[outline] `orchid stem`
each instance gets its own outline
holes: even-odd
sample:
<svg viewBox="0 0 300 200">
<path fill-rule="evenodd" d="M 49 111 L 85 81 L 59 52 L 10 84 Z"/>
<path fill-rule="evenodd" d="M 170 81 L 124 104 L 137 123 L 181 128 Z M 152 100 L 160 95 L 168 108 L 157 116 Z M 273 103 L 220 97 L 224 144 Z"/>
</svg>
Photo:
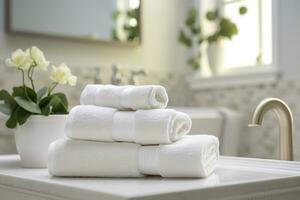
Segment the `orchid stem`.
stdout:
<svg viewBox="0 0 300 200">
<path fill-rule="evenodd" d="M 54 82 L 49 86 L 48 91 L 48 96 L 50 96 L 52 92 L 56 87 L 58 84 L 58 82 Z"/>
<path fill-rule="evenodd" d="M 29 100 L 29 96 L 28 95 L 26 86 L 25 81 L 25 73 L 23 69 L 19 69 L 22 73 L 22 83 L 25 93 L 26 96 Z"/>
<path fill-rule="evenodd" d="M 35 91 L 35 88 L 33 78 L 34 66 L 31 66 L 28 71 L 27 75 L 31 83 L 31 86 L 34 91 Z"/>
<path fill-rule="evenodd" d="M 22 73 L 22 84 L 25 89 L 25 78 L 24 75 L 25 77 L 24 71 L 25 70 L 19 69 Z"/>
</svg>

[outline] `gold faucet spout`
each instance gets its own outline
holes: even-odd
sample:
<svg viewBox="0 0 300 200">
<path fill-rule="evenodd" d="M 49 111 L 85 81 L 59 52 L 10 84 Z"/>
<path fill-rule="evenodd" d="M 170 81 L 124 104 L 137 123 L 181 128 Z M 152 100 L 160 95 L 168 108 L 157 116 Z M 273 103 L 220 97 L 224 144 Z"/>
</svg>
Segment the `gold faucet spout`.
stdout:
<svg viewBox="0 0 300 200">
<path fill-rule="evenodd" d="M 258 126 L 262 125 L 263 120 L 265 113 L 266 113 L 270 110 L 274 110 L 277 116 L 279 121 L 280 131 L 280 156 L 281 160 L 293 160 L 293 140 L 292 136 L 293 132 L 293 120 L 292 113 L 288 105 L 283 101 L 277 98 L 266 98 L 260 102 L 254 111 L 251 119 L 251 123 L 249 125 L 250 127 L 254 126 Z"/>
</svg>

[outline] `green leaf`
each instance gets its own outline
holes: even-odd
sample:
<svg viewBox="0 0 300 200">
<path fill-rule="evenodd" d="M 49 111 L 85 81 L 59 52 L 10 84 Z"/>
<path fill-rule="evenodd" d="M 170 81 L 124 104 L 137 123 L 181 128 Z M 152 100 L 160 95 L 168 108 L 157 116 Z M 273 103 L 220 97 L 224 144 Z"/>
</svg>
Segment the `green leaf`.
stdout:
<svg viewBox="0 0 300 200">
<path fill-rule="evenodd" d="M 17 96 L 16 98 L 15 96 L 15 99 L 18 105 L 24 109 L 32 113 L 41 114 L 41 110 L 38 104 L 35 103 L 22 97 Z"/>
<path fill-rule="evenodd" d="M 22 125 L 26 122 L 29 117 L 30 117 L 31 113 L 27 111 L 20 107 L 19 108 L 16 112 L 17 112 L 17 123 L 18 121 L 19 125 Z"/>
<path fill-rule="evenodd" d="M 57 93 L 59 94 L 55 94 L 57 95 L 55 96 L 59 98 L 58 102 L 57 100 L 53 106 L 53 109 L 52 110 L 53 114 L 67 114 L 68 112 L 68 103 L 67 99 L 65 95 L 61 93 Z"/>
<path fill-rule="evenodd" d="M 187 60 L 187 64 L 188 64 L 195 70 L 199 69 L 200 68 L 199 59 L 196 57 L 192 57 L 194 58 L 191 58 Z"/>
<path fill-rule="evenodd" d="M 200 33 L 200 27 L 192 27 L 191 29 L 191 33 L 194 35 L 196 35 Z"/>
<path fill-rule="evenodd" d="M 53 96 L 50 102 L 51 106 L 52 106 L 51 113 L 54 114 L 67 114 L 68 112 L 68 104 L 66 96 L 62 93 L 55 93 L 57 94 L 53 94 Z"/>
<path fill-rule="evenodd" d="M 241 15 L 243 15 L 247 13 L 247 7 L 243 6 L 242 5 L 239 9 L 240 16 Z"/>
<path fill-rule="evenodd" d="M 43 115 L 47 116 L 50 114 L 64 114 L 68 113 L 67 110 L 67 100 L 64 94 L 60 93 L 56 93 L 41 100 L 39 105 L 41 109 Z"/>
<path fill-rule="evenodd" d="M 216 20 L 218 17 L 218 10 L 214 10 L 216 11 L 210 11 L 206 13 L 206 16 L 207 20 L 212 21 Z"/>
<path fill-rule="evenodd" d="M 218 32 L 216 33 L 215 33 L 207 38 L 208 43 L 210 44 L 216 42 L 219 38 L 220 36 Z"/>
<path fill-rule="evenodd" d="M 187 36 L 183 30 L 182 30 L 179 32 L 178 41 L 187 47 L 191 47 L 192 45 L 192 40 Z"/>
<path fill-rule="evenodd" d="M 138 19 L 139 17 L 139 13 L 140 13 L 138 8 L 134 9 L 131 9 L 126 12 L 128 13 L 126 13 L 129 18 L 133 18 Z"/>
<path fill-rule="evenodd" d="M 44 87 L 40 89 L 39 89 L 37 93 L 37 99 L 39 100 L 45 96 L 48 90 L 48 87 Z"/>
<path fill-rule="evenodd" d="M 37 95 L 34 90 L 28 87 L 18 86 L 20 87 L 14 87 L 13 90 L 12 96 L 15 97 L 22 97 L 29 100 L 34 101 L 32 102 L 37 102 Z"/>
<path fill-rule="evenodd" d="M 234 24 L 231 20 L 224 18 L 222 18 L 219 24 L 220 27 L 219 34 L 224 37 L 230 39 L 235 35 L 238 34 L 238 29 L 236 25 L 237 24 Z"/>
<path fill-rule="evenodd" d="M 9 118 L 6 122 L 6 126 L 9 128 L 15 128 L 17 125 L 17 111 L 19 108 L 18 106 L 11 114 Z"/>
<path fill-rule="evenodd" d="M 66 95 L 63 93 L 54 93 L 56 94 L 52 94 L 59 97 L 61 101 L 61 102 L 67 111 L 68 109 L 68 101 Z"/>
<path fill-rule="evenodd" d="M 48 116 L 49 115 L 51 110 L 50 109 L 51 104 L 49 104 L 51 100 L 52 96 L 48 96 L 46 97 L 40 100 L 42 101 L 39 102 L 39 106 L 41 109 L 42 115 Z"/>
<path fill-rule="evenodd" d="M 186 26 L 190 27 L 194 26 L 195 22 L 196 24 L 198 12 L 197 9 L 193 8 L 192 8 L 188 11 L 188 15 L 185 21 Z"/>
<path fill-rule="evenodd" d="M 7 91 L 3 89 L 3 90 L 0 91 L 0 100 L 3 100 L 5 104 L 9 105 L 9 106 L 11 109 L 12 110 L 16 107 L 16 103 L 14 99 Z"/>
<path fill-rule="evenodd" d="M 11 109 L 9 105 L 4 103 L 5 104 L 0 104 L 0 112 L 1 112 L 6 115 L 10 115 L 11 113 Z"/>
<path fill-rule="evenodd" d="M 68 110 L 66 108 L 62 103 L 60 100 L 59 102 L 54 105 L 52 109 L 52 113 L 55 114 L 68 114 Z"/>
</svg>

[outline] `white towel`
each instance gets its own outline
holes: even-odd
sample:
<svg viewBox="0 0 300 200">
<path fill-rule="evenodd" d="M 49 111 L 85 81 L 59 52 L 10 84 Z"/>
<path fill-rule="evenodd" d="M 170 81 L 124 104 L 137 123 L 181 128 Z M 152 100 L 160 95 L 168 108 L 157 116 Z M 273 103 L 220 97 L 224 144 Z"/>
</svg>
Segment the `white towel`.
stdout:
<svg viewBox="0 0 300 200">
<path fill-rule="evenodd" d="M 151 146 L 142 146 L 132 143 L 111 143 L 75 140 L 58 140 L 51 144 L 49 149 L 48 164 L 49 173 L 55 176 L 111 177 L 140 177 L 143 175 L 159 175 L 165 177 L 207 177 L 214 171 L 219 155 L 219 144 L 218 140 L 215 136 L 203 135 L 195 135 L 191 136 L 186 136 L 180 140 L 172 144 Z"/>
<path fill-rule="evenodd" d="M 80 99 L 80 103 L 84 105 L 93 105 L 116 108 L 120 110 L 130 110 L 147 109 L 151 109 L 166 108 L 168 101 L 168 96 L 164 87 L 157 85 L 131 86 L 133 85 L 120 86 L 108 85 L 94 85 L 90 84 L 85 87 L 81 94 Z"/>
<path fill-rule="evenodd" d="M 219 157 L 219 141 L 217 137 L 210 135 L 188 135 L 179 140 L 172 144 L 163 145 L 155 146 L 141 146 L 139 153 L 139 169 L 141 173 L 146 174 L 156 175 L 160 175 L 164 177 L 206 177 L 210 175 L 214 170 L 216 166 L 217 161 Z"/>
<path fill-rule="evenodd" d="M 126 111 L 119 111 L 113 108 L 102 107 L 90 105 L 80 105 L 73 108 L 68 115 L 66 126 L 66 133 L 69 138 L 85 140 L 104 141 L 112 142 L 114 141 L 133 142 L 141 144 L 167 144 L 176 141 L 189 132 L 191 127 L 191 120 L 189 116 L 183 113 L 170 109 L 156 109 L 148 110 Z"/>
<path fill-rule="evenodd" d="M 139 145 L 132 143 L 102 143 L 98 142 L 74 140 L 65 139 L 61 139 L 54 142 L 49 146 L 48 159 L 48 170 L 52 175 L 61 176 L 72 176 L 95 177 L 138 177 L 142 176 L 138 169 L 138 155 Z"/>
</svg>

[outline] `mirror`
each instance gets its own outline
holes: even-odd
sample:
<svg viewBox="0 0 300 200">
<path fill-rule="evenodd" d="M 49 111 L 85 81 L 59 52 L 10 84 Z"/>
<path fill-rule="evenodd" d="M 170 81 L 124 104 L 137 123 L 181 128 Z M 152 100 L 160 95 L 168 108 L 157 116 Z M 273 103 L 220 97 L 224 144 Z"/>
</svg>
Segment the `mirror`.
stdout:
<svg viewBox="0 0 300 200">
<path fill-rule="evenodd" d="M 78 0 L 7 0 L 8 20 L 8 31 L 12 33 L 34 34 L 84 40 L 108 42 L 109 43 L 132 44 L 139 44 L 141 40 L 140 32 L 140 0 L 85 0 L 87 1 Z"/>
</svg>

